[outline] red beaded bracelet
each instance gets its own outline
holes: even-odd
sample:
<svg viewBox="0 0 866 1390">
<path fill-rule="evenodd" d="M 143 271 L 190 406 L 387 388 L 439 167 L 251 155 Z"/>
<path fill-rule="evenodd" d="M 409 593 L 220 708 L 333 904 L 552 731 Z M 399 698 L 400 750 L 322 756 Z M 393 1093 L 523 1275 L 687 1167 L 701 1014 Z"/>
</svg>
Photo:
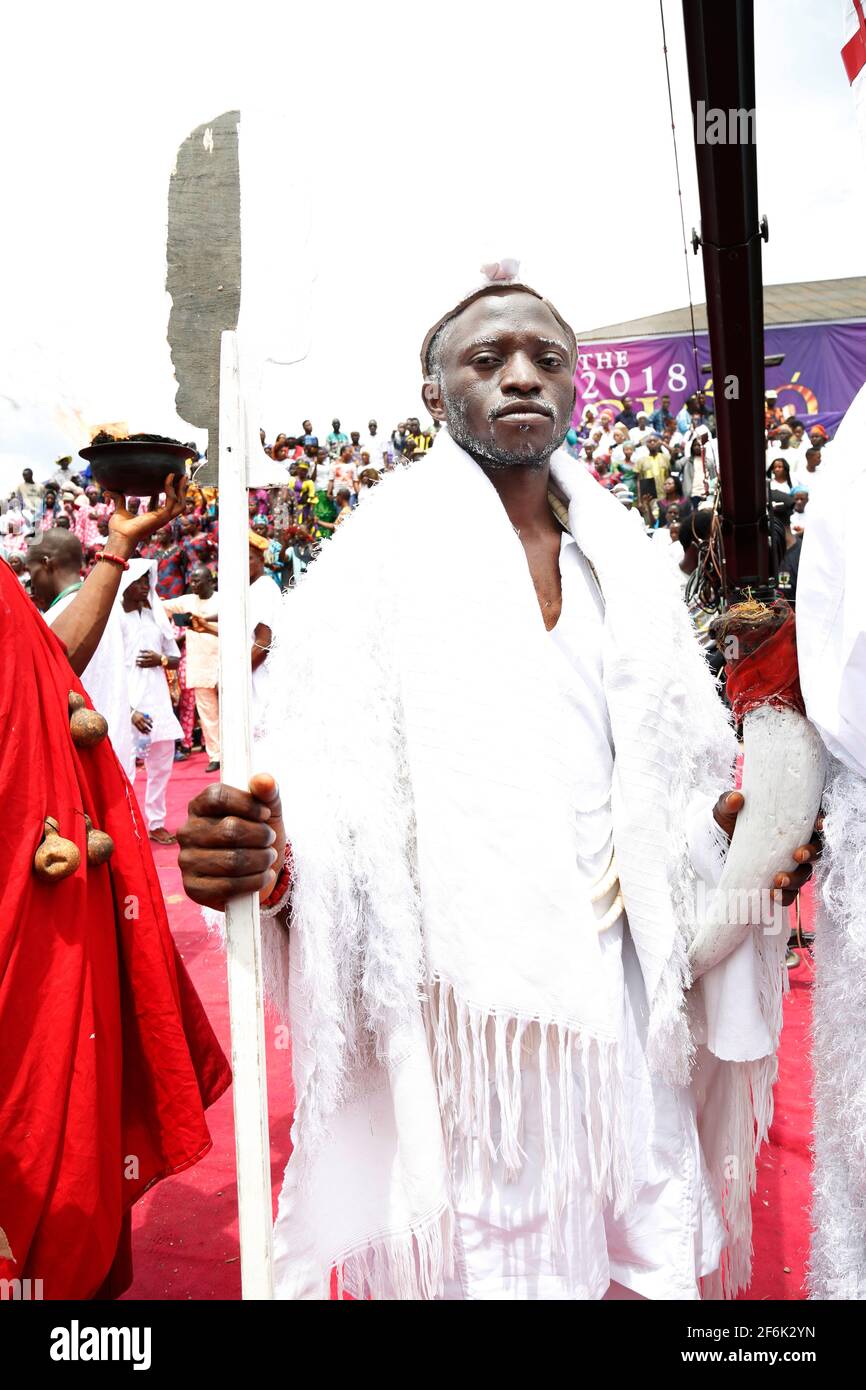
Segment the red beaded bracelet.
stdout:
<svg viewBox="0 0 866 1390">
<path fill-rule="evenodd" d="M 109 553 L 103 551 L 95 557 L 97 561 L 108 561 L 120 566 L 124 572 L 129 570 L 129 562 L 117 555 Z"/>
<path fill-rule="evenodd" d="M 287 840 L 286 845 L 283 865 L 272 890 L 267 899 L 260 903 L 260 916 L 273 916 L 285 906 L 289 899 L 293 885 L 294 869 L 291 845 Z"/>
</svg>

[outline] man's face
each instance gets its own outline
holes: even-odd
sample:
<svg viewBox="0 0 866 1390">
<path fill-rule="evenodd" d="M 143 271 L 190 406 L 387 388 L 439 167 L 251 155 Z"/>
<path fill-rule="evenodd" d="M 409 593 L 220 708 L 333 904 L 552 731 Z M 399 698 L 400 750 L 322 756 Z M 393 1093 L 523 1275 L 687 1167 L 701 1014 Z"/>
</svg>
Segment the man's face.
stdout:
<svg viewBox="0 0 866 1390">
<path fill-rule="evenodd" d="M 29 484 L 33 482 L 33 474 L 31 469 L 23 469 L 23 475 L 24 481 Z"/>
<path fill-rule="evenodd" d="M 793 508 L 795 512 L 802 513 L 805 511 L 808 500 L 808 493 L 800 492 L 795 495 L 794 499 Z"/>
<path fill-rule="evenodd" d="M 377 420 L 370 420 L 368 423 L 368 430 L 371 436 L 375 436 L 377 432 Z"/>
<path fill-rule="evenodd" d="M 306 419 L 303 423 L 303 429 L 305 434 L 312 434 L 312 422 Z"/>
<path fill-rule="evenodd" d="M 666 394 L 661 397 L 661 403 L 664 410 L 668 410 L 670 403 L 670 396 Z"/>
<path fill-rule="evenodd" d="M 332 420 L 332 429 L 334 433 L 338 433 L 340 430 L 340 420 L 336 418 Z"/>
<path fill-rule="evenodd" d="M 131 612 L 143 606 L 149 598 L 149 574 L 144 574 L 128 585 L 123 594 L 122 605 L 125 610 Z"/>
<path fill-rule="evenodd" d="M 624 396 L 622 399 L 622 410 L 627 411 L 631 409 L 632 402 L 630 396 Z"/>
<path fill-rule="evenodd" d="M 204 597 L 209 595 L 212 581 L 212 577 L 207 569 L 201 565 L 193 568 L 190 577 L 190 586 L 194 594 Z"/>
<path fill-rule="evenodd" d="M 357 447 L 359 443 L 360 439 L 360 433 L 356 431 L 350 432 L 350 438 L 352 442 L 353 446 Z"/>
</svg>

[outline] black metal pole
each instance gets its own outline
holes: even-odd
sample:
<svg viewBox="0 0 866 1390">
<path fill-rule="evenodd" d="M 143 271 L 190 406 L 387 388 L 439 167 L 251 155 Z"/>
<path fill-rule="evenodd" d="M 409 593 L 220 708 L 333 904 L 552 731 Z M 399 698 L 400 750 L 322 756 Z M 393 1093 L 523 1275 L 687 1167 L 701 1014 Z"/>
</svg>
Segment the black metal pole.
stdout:
<svg viewBox="0 0 866 1390">
<path fill-rule="evenodd" d="M 752 0 L 682 0 L 701 212 L 701 233 L 721 487 L 722 531 L 728 587 L 738 590 L 763 587 L 768 580 L 770 559 L 764 433 L 764 362 L 761 240 L 767 229 L 759 224 L 756 161 L 754 33 Z"/>
</svg>

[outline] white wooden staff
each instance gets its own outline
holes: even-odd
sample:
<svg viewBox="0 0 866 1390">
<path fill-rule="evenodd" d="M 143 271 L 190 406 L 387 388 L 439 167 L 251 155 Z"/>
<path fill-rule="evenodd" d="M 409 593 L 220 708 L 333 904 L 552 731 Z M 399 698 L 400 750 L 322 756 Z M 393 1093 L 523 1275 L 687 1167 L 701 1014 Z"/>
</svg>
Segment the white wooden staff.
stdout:
<svg viewBox="0 0 866 1390">
<path fill-rule="evenodd" d="M 202 484 L 218 484 L 220 508 L 219 585 L 221 773 L 224 783 L 246 790 L 251 768 L 251 631 L 249 619 L 248 487 L 285 485 L 285 470 L 265 457 L 260 444 L 258 407 L 264 363 L 288 366 L 303 359 L 309 349 L 312 269 L 308 254 L 309 221 L 297 216 L 297 196 L 289 178 L 274 179 L 296 137 L 280 113 L 246 110 L 224 112 L 196 128 L 180 146 L 169 186 L 166 288 L 173 299 L 168 334 L 178 386 L 177 414 L 209 433 L 209 458 L 195 475 Z M 261 939 L 258 898 L 253 894 L 233 901 L 225 912 L 242 1287 L 243 1299 L 273 1299 L 271 1194 Z M 241 294 L 241 242 L 244 266 Z"/>
<path fill-rule="evenodd" d="M 226 911 L 226 940 L 231 1042 L 242 1291 L 244 1299 L 273 1299 L 272 1212 L 266 1070 L 263 975 L 258 895 L 253 893 L 229 902 Z M 248 434 L 242 392 L 237 333 L 225 330 L 221 336 L 220 373 L 219 491 L 220 503 L 219 580 L 221 778 L 230 786 L 246 789 L 251 775 L 251 678 L 249 604 Z"/>
</svg>

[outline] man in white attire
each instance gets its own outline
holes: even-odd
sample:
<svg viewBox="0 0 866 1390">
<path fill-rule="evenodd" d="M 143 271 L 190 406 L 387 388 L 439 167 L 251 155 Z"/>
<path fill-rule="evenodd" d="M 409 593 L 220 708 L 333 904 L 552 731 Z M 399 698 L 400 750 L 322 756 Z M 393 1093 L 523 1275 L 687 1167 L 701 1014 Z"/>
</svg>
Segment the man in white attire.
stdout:
<svg viewBox="0 0 866 1390">
<path fill-rule="evenodd" d="M 166 669 L 177 669 L 181 653 L 172 634 L 172 627 L 156 591 L 156 561 L 140 559 L 130 560 L 128 570 L 121 578 L 119 595 L 124 653 L 128 679 L 132 723 L 139 732 L 150 736 L 144 757 L 147 782 L 144 809 L 150 838 L 160 844 L 173 844 L 176 838 L 165 828 L 167 788 L 173 766 L 176 739 L 183 737 L 181 727 L 173 711 L 166 675 Z M 126 772 L 132 782 L 136 771 L 133 752 Z"/>
<path fill-rule="evenodd" d="M 715 883 L 742 798 L 728 791 L 736 746 L 675 585 L 618 503 L 561 446 L 573 417 L 575 333 L 553 307 L 502 262 L 428 330 L 422 351 L 424 405 L 442 428 L 434 452 L 381 485 L 292 596 L 271 657 L 271 701 L 250 792 L 214 786 L 193 801 L 179 836 L 186 892 L 211 909 L 242 890 L 261 893 L 266 988 L 291 1030 L 297 1109 L 274 1234 L 278 1297 L 327 1299 L 331 1273 L 354 1295 L 378 1298 L 525 1299 L 684 1298 L 738 1290 L 750 1279 L 750 1196 L 757 1148 L 770 1122 L 779 967 L 771 979 L 754 936 L 691 989 L 686 951 L 699 917 L 698 876 Z M 441 567 L 442 520 L 455 495 L 474 521 L 458 566 Z M 782 864 L 775 884 L 790 902 L 810 869 Z M 687 718 L 695 738 L 671 744 L 670 730 Z"/>
</svg>

